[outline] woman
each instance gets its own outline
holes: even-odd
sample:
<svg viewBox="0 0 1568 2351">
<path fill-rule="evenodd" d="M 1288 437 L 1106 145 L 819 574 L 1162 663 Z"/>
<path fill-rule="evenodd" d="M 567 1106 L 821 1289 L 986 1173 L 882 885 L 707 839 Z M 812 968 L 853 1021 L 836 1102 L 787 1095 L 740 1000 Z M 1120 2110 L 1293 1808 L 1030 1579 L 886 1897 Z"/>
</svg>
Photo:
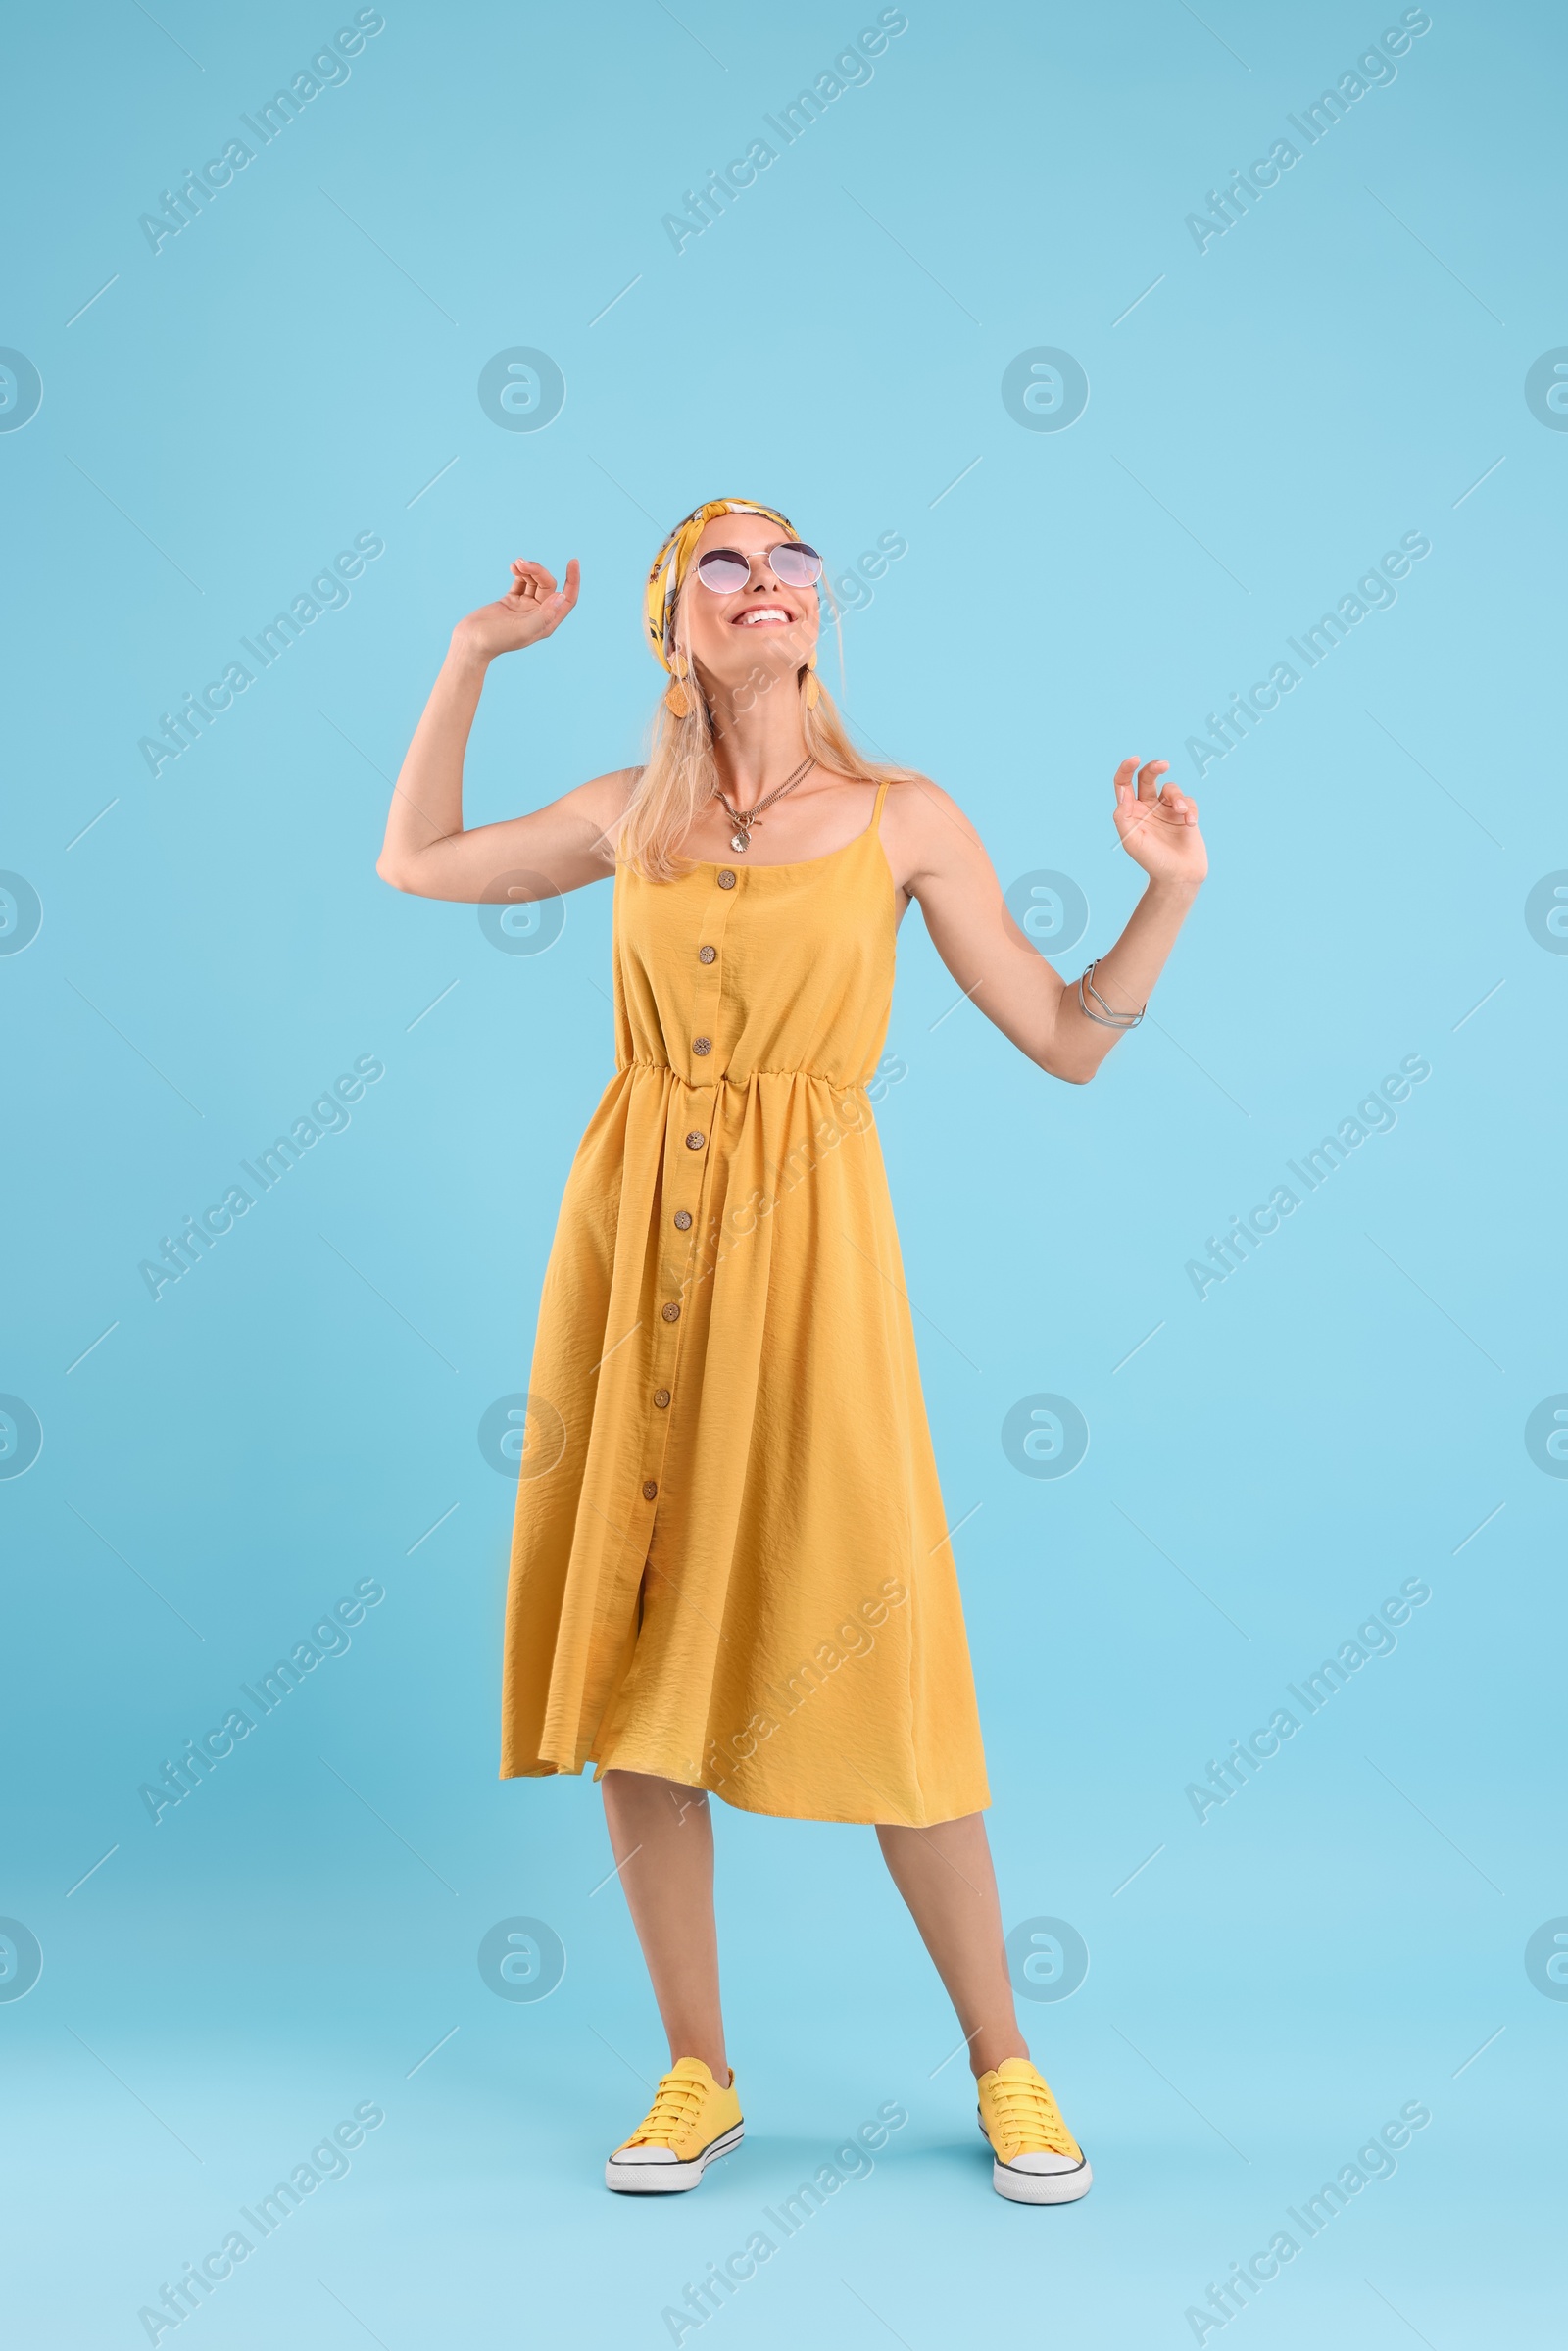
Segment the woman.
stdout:
<svg viewBox="0 0 1568 2351">
<path fill-rule="evenodd" d="M 971 2058 L 996 2189 L 1016 2202 L 1065 2203 L 1088 2191 L 1091 2169 L 1018 2033 L 983 1815 L 989 1796 L 954 1560 L 929 1441 L 897 1240 L 867 1092 L 886 1039 L 898 923 L 912 898 L 959 989 L 1041 1069 L 1082 1084 L 1141 1012 L 1207 867 L 1194 805 L 1161 782 L 1165 761 L 1117 768 L 1112 821 L 1149 883 L 1118 943 L 1076 983 L 1064 984 L 1010 919 L 981 842 L 956 806 L 923 775 L 868 763 L 854 748 L 816 674 L 821 561 L 775 509 L 726 499 L 700 506 L 664 542 L 647 583 L 647 632 L 669 680 L 648 765 L 597 776 L 528 816 L 465 830 L 461 798 L 466 744 L 490 660 L 549 637 L 576 604 L 579 574 L 516 561 L 509 593 L 462 620 L 398 779 L 378 870 L 395 888 L 445 900 L 532 901 L 614 875 L 615 1070 L 573 1161 L 540 1302 L 508 1606 L 502 1776 L 576 1773 L 594 1761 L 612 1847 L 669 2041 L 671 2065 L 641 2127 L 607 2161 L 608 2184 L 636 2193 L 688 2189 L 743 2133 L 720 2014 L 709 1793 L 751 1812 L 869 1824 L 953 2000 Z"/>
</svg>

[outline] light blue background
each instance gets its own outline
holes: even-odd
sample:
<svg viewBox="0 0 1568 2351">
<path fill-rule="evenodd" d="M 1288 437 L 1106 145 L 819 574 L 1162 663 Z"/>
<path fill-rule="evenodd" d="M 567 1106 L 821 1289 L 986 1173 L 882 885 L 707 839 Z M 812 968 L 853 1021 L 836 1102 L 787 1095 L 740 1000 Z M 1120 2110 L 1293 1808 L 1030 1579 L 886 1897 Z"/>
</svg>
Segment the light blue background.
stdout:
<svg viewBox="0 0 1568 2351">
<path fill-rule="evenodd" d="M 1202 255 L 1183 223 L 1400 13 L 1149 0 L 1094 11 L 917 6 L 879 63 L 679 257 L 660 223 L 877 13 L 620 0 L 591 12 L 395 0 L 353 69 L 155 257 L 136 222 L 354 12 L 98 5 L 12 24 L 8 289 L 0 335 L 42 371 L 42 410 L 0 447 L 8 505 L 5 865 L 42 898 L 42 931 L 1 966 L 11 1179 L 1 1386 L 40 1416 L 43 1453 L 0 1494 L 5 1525 L 10 1821 L 0 1907 L 42 1942 L 42 1980 L 1 2012 L 15 2344 L 103 2348 L 362 2100 L 386 2123 L 176 2336 L 217 2346 L 669 2341 L 660 2314 L 886 2099 L 911 2121 L 702 2332 L 704 2343 L 1192 2342 L 1185 2313 L 1411 2099 L 1433 2122 L 1259 2296 L 1244 2327 L 1258 2346 L 1556 2341 L 1567 2008 L 1527 1980 L 1526 1938 L 1568 1907 L 1560 1833 L 1563 1483 L 1526 1454 L 1526 1416 L 1568 1384 L 1559 1231 L 1564 959 L 1526 931 L 1526 893 L 1568 859 L 1558 730 L 1564 437 L 1526 408 L 1526 368 L 1568 338 L 1557 240 L 1563 23 L 1547 6 L 1440 5 L 1397 70 Z M 550 953 L 500 955 L 468 909 L 397 898 L 372 873 L 388 786 L 456 616 L 497 590 L 514 554 L 584 564 L 571 625 L 491 681 L 468 767 L 471 819 L 516 811 L 637 755 L 659 681 L 639 637 L 641 575 L 669 522 L 717 493 L 779 501 L 841 571 L 887 530 L 910 548 L 844 625 L 848 710 L 868 741 L 937 776 L 975 817 L 1004 879 L 1059 868 L 1091 904 L 1080 961 L 1111 942 L 1137 891 L 1108 820 L 1113 761 L 1181 747 L 1408 530 L 1433 553 L 1200 789 L 1215 872 L 1145 1025 L 1088 1091 L 1049 1083 L 966 1006 L 909 917 L 880 1112 L 987 1730 L 1005 1918 L 1069 1920 L 1092 1953 L 1081 1989 L 1022 2013 L 1099 2177 L 1086 2205 L 1039 2213 L 992 2197 L 952 2016 L 865 1832 L 718 1814 L 728 2010 L 750 2138 L 696 2197 L 628 2210 L 598 2183 L 663 2056 L 590 1783 L 497 1782 L 498 1655 L 512 1493 L 475 1442 L 485 1407 L 520 1388 L 562 1179 L 611 1065 L 608 891 L 577 897 Z M 152 1302 L 136 1267 L 361 1054 L 386 1075 L 198 1268 Z M 192 1798 L 152 1826 L 136 1790 L 364 1577 L 386 1598 Z M 1183 1790 L 1410 1576 L 1433 1597 L 1240 1796 L 1200 1824 Z M 1432 1075 L 1242 1270 L 1200 1301 L 1183 1266 L 1409 1053 Z M 136 743 L 363 530 L 386 554 L 156 782 Z M 474 1961 L 484 1932 L 516 1913 L 553 1925 L 568 1969 L 544 2003 L 495 1998 Z M 547 431 L 499 431 L 475 396 L 484 363 L 514 344 L 550 353 L 568 390 Z M 999 394 L 1007 363 L 1042 344 L 1076 356 L 1092 395 L 1070 431 L 1022 431 Z M 1019 1476 L 1000 1443 L 1007 1410 L 1042 1391 L 1076 1402 L 1092 1442 L 1066 1480 Z"/>
</svg>

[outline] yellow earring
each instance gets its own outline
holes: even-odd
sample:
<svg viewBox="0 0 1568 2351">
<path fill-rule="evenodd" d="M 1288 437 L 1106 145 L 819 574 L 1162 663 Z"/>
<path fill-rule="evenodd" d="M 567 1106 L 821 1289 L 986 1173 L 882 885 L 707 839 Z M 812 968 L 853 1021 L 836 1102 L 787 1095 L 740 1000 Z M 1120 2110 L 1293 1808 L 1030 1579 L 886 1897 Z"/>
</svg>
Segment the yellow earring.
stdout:
<svg viewBox="0 0 1568 2351">
<path fill-rule="evenodd" d="M 673 677 L 663 696 L 664 707 L 672 717 L 679 719 L 689 714 L 693 706 L 682 682 L 678 677 Z"/>
<path fill-rule="evenodd" d="M 808 710 L 814 710 L 819 701 L 821 690 L 820 683 L 815 673 L 816 655 L 814 649 L 808 661 L 804 692 L 805 703 Z"/>
</svg>

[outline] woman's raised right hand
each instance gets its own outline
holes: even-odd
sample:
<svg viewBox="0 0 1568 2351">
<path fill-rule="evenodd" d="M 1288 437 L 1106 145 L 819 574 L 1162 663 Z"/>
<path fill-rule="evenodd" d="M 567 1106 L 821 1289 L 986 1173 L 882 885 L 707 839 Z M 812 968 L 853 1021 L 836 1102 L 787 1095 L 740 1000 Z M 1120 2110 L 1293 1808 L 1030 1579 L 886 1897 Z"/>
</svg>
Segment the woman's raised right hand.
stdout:
<svg viewBox="0 0 1568 2351">
<path fill-rule="evenodd" d="M 481 607 L 461 619 L 454 631 L 454 644 L 486 660 L 535 643 L 552 634 L 577 602 L 580 574 L 576 558 L 567 563 L 564 584 L 559 591 L 554 575 L 541 563 L 520 560 L 512 562 L 512 585 L 505 597 Z"/>
</svg>

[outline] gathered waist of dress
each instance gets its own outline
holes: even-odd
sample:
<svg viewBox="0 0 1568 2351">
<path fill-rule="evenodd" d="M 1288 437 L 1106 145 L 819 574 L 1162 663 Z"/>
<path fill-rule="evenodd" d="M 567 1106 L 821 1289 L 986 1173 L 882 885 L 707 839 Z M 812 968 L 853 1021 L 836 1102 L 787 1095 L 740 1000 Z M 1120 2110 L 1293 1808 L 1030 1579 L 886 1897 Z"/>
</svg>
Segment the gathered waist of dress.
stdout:
<svg viewBox="0 0 1568 2351">
<path fill-rule="evenodd" d="M 676 1084 L 695 1090 L 722 1086 L 743 1092 L 757 1079 L 808 1080 L 825 1085 L 836 1093 L 866 1092 L 870 1080 L 842 1078 L 823 1070 L 805 1068 L 778 1069 L 755 1068 L 742 1075 L 725 1072 L 686 1077 L 667 1062 L 634 1059 L 617 1061 L 615 1073 L 673 1078 Z"/>
</svg>

